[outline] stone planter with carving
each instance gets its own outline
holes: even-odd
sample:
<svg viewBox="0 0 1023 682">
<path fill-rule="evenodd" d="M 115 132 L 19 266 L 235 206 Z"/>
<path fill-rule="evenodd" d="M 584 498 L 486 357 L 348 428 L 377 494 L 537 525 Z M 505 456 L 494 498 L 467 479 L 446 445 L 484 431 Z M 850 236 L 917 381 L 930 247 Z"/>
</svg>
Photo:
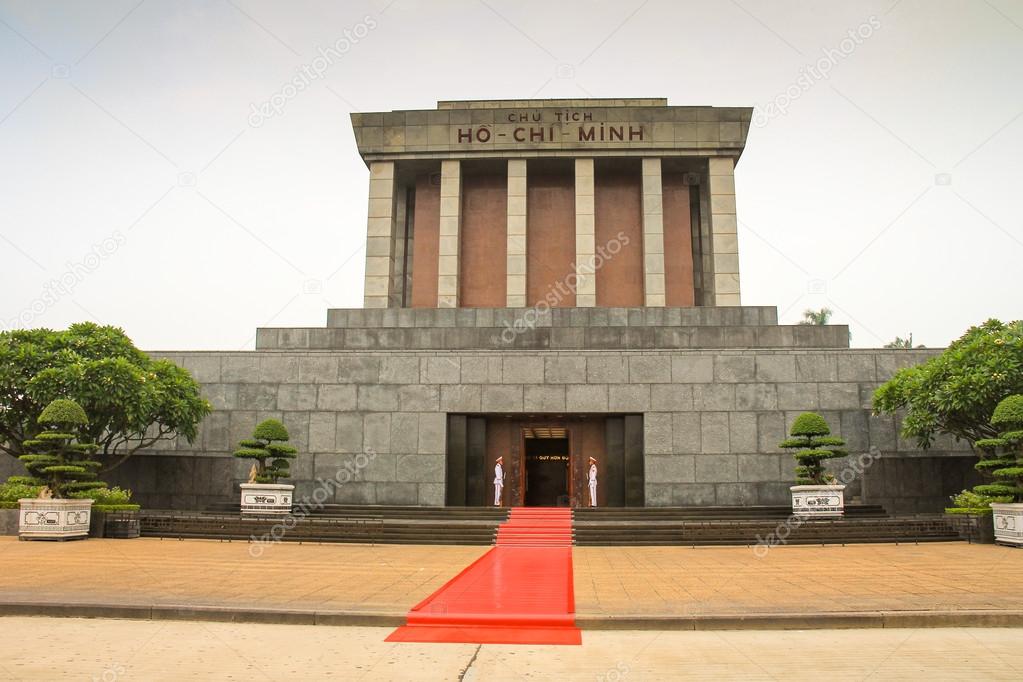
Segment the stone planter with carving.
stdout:
<svg viewBox="0 0 1023 682">
<path fill-rule="evenodd" d="M 838 518 L 844 515 L 844 493 L 845 485 L 838 485 L 798 485 L 790 487 L 792 503 L 792 513 L 797 516 L 815 519 L 820 518 Z"/>
<path fill-rule="evenodd" d="M 27 498 L 19 500 L 20 507 L 19 520 L 19 538 L 24 539 L 53 539 L 62 540 L 72 538 L 83 538 L 88 536 L 90 527 L 92 499 L 33 499 Z"/>
<path fill-rule="evenodd" d="M 294 485 L 286 484 L 254 483 L 240 483 L 241 493 L 241 514 L 289 514 L 292 508 Z"/>
<path fill-rule="evenodd" d="M 995 540 L 997 543 L 1023 547 L 1023 503 L 990 503 L 993 510 L 993 520 Z"/>
</svg>

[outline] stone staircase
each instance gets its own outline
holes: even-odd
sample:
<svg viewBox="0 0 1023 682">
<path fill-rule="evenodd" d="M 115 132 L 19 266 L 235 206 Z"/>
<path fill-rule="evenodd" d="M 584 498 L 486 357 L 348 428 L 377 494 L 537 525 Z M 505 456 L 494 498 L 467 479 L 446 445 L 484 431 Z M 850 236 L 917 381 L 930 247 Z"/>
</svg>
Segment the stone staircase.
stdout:
<svg viewBox="0 0 1023 682">
<path fill-rule="evenodd" d="M 960 535 L 943 515 L 922 515 L 891 518 L 880 505 L 847 505 L 843 519 L 803 520 L 791 518 L 791 509 L 784 506 L 647 508 L 625 509 L 575 509 L 573 526 L 575 544 L 584 546 L 645 545 L 744 545 L 776 540 L 781 544 L 834 544 L 951 541 L 960 540 Z"/>
<path fill-rule="evenodd" d="M 327 542 L 383 544 L 411 544 L 564 546 L 568 542 L 582 546 L 651 545 L 749 545 L 774 537 L 788 544 L 827 544 L 952 541 L 961 539 L 951 522 L 942 515 L 891 517 L 878 505 L 847 505 L 844 519 L 806 521 L 792 520 L 787 506 L 635 508 L 580 509 L 553 515 L 552 510 L 527 508 L 445 507 L 326 505 L 286 523 L 282 517 L 240 516 L 237 505 L 218 505 L 202 512 L 146 510 L 140 513 L 141 534 L 148 537 L 195 538 L 265 542 Z"/>
<path fill-rule="evenodd" d="M 228 540 L 322 542 L 392 544 L 488 545 L 494 544 L 498 526 L 508 519 L 508 509 L 470 507 L 466 508 L 452 507 L 442 508 L 399 506 L 325 505 L 304 516 L 296 515 L 296 522 L 284 524 L 284 517 L 240 516 L 237 505 L 216 505 L 203 512 L 143 511 L 140 516 L 141 534 L 146 537 L 223 539 Z"/>
</svg>

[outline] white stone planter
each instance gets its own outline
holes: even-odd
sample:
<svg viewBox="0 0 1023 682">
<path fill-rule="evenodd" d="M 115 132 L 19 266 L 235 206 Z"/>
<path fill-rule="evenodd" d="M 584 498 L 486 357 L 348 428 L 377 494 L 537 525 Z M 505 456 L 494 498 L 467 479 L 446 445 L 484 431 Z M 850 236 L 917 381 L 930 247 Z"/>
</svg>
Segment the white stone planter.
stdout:
<svg viewBox="0 0 1023 682">
<path fill-rule="evenodd" d="M 995 539 L 996 543 L 1023 546 L 1023 503 L 990 503 L 993 510 L 993 521 Z"/>
<path fill-rule="evenodd" d="M 797 485 L 790 487 L 793 515 L 812 518 L 834 518 L 844 516 L 844 493 L 845 485 Z"/>
<path fill-rule="evenodd" d="M 93 499 L 33 499 L 19 499 L 20 508 L 19 517 L 19 534 L 20 538 L 45 539 L 61 539 L 87 537 L 89 532 Z"/>
<path fill-rule="evenodd" d="M 282 484 L 244 483 L 240 485 L 241 491 L 241 514 L 289 514 L 292 508 L 294 485 Z"/>
</svg>

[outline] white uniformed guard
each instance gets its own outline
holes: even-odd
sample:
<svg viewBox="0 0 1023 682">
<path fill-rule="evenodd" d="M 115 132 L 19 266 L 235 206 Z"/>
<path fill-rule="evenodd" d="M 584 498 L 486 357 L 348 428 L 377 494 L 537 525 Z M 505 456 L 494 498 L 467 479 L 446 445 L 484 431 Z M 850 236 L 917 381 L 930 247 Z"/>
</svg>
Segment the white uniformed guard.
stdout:
<svg viewBox="0 0 1023 682">
<path fill-rule="evenodd" d="M 498 457 L 496 461 L 494 472 L 495 473 L 494 482 L 494 506 L 501 506 L 501 500 L 503 489 L 504 476 L 505 476 L 503 468 L 503 457 Z"/>
<path fill-rule="evenodd" d="M 597 472 L 596 459 L 593 457 L 589 457 L 588 483 L 590 498 L 590 507 L 597 507 Z"/>
</svg>

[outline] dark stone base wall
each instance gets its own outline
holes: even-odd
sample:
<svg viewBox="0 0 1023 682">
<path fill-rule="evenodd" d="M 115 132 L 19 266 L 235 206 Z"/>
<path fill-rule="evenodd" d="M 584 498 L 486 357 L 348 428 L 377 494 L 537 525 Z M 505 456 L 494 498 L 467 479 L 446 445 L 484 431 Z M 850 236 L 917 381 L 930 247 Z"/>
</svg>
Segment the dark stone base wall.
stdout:
<svg viewBox="0 0 1023 682">
<path fill-rule="evenodd" d="M 862 484 L 865 501 L 884 505 L 890 513 L 902 514 L 939 512 L 950 505 L 949 497 L 982 482 L 974 467 L 976 456 L 927 457 L 923 456 L 880 458 L 864 474 Z"/>
<path fill-rule="evenodd" d="M 312 496 L 322 483 L 341 475 L 342 484 L 329 487 L 325 503 L 444 505 L 447 414 L 642 414 L 643 423 L 644 502 L 650 506 L 788 504 L 794 465 L 791 455 L 776 447 L 797 415 L 806 410 L 819 411 L 857 454 L 875 451 L 882 457 L 848 485 L 847 499 L 882 503 L 892 512 L 939 512 L 952 494 L 972 484 L 972 458 L 966 447 L 941 438 L 926 455 L 898 436 L 898 419 L 870 416 L 872 391 L 898 368 L 916 364 L 937 353 L 931 350 L 761 349 L 716 350 L 635 350 L 285 351 L 154 353 L 186 366 L 202 384 L 216 411 L 205 420 L 195 443 L 171 442 L 133 457 L 105 479 L 133 490 L 138 501 L 149 508 L 201 509 L 213 503 L 234 502 L 252 464 L 229 456 L 234 447 L 262 418 L 282 419 L 300 453 L 292 468 L 297 501 Z M 18 462 L 6 456 L 0 459 L 0 477 L 20 469 Z M 831 468 L 841 471 L 845 462 L 837 459 Z"/>
</svg>

